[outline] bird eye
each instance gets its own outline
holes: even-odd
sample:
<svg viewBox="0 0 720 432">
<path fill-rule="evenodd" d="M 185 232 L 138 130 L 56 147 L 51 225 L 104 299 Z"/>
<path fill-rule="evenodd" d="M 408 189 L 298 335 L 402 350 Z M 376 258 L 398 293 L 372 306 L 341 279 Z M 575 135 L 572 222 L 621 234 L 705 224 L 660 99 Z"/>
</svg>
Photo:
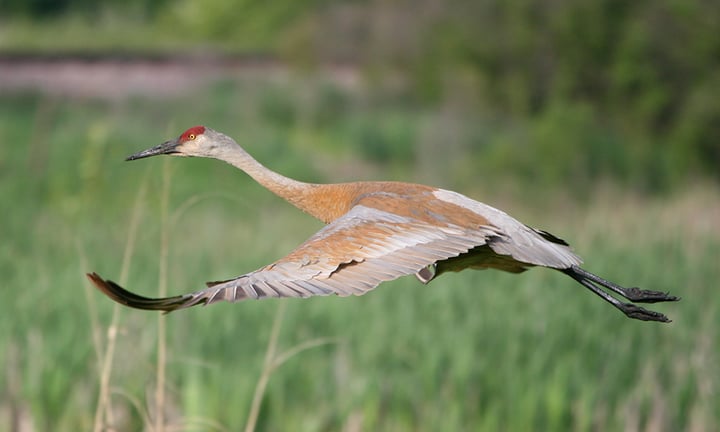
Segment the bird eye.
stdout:
<svg viewBox="0 0 720 432">
<path fill-rule="evenodd" d="M 189 140 L 194 140 L 196 137 L 196 135 L 194 134 L 189 134 L 188 137 Z"/>
</svg>

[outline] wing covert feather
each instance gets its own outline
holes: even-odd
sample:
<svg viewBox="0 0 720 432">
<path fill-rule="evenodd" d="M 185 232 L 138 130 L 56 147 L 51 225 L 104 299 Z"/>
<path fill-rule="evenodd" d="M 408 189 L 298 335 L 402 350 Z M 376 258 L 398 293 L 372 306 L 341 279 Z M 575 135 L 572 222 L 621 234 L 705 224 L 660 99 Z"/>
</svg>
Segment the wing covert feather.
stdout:
<svg viewBox="0 0 720 432">
<path fill-rule="evenodd" d="M 452 225 L 436 226 L 410 217 L 402 216 L 362 205 L 357 205 L 345 215 L 326 226 L 286 256 L 263 268 L 227 281 L 209 283 L 208 288 L 187 295 L 183 307 L 222 301 L 235 301 L 273 297 L 304 297 L 335 294 L 342 296 L 360 295 L 374 288 L 382 282 L 415 273 L 439 260 L 457 256 L 479 245 L 485 244 L 487 237 L 493 234 L 492 228 L 471 230 Z"/>
</svg>

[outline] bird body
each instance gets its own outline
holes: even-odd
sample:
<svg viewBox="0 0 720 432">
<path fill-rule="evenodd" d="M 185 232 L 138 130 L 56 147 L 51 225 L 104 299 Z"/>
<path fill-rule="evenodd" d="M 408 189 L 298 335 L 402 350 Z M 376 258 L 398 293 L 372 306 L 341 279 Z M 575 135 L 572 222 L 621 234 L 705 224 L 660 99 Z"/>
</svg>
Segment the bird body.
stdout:
<svg viewBox="0 0 720 432">
<path fill-rule="evenodd" d="M 636 302 L 672 301 L 678 298 L 660 292 L 620 287 L 580 268 L 581 260 L 564 241 L 546 232 L 526 226 L 504 212 L 455 192 L 412 183 L 371 181 L 333 184 L 304 183 L 281 175 L 263 166 L 228 136 L 201 125 L 187 130 L 178 138 L 130 156 L 131 160 L 162 154 L 216 158 L 236 166 L 271 191 L 327 225 L 286 256 L 258 270 L 227 280 L 207 283 L 207 288 L 189 294 L 159 299 L 146 298 L 130 292 L 94 273 L 88 275 L 92 282 L 112 299 L 134 308 L 169 311 L 200 304 L 272 297 L 306 297 L 316 295 L 361 295 L 385 281 L 412 274 L 425 284 L 447 271 L 491 268 L 517 273 L 534 266 L 548 267 L 564 272 L 632 318 L 657 321 L 669 321 L 663 314 L 647 310 L 630 303 L 622 303 L 601 288 L 605 288 Z"/>
</svg>

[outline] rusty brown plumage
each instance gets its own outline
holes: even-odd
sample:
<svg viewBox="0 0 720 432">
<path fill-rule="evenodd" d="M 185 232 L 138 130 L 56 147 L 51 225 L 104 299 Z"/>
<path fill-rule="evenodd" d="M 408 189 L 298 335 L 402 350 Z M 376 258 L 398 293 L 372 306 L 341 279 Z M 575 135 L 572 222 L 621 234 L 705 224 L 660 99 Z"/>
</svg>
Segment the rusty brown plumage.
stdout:
<svg viewBox="0 0 720 432">
<path fill-rule="evenodd" d="M 327 225 L 284 257 L 260 269 L 231 279 L 208 283 L 206 288 L 184 295 L 155 299 L 137 295 L 94 273 L 87 274 L 93 284 L 113 300 L 133 308 L 168 311 L 216 302 L 277 297 L 306 297 L 318 295 L 361 295 L 386 281 L 414 273 L 422 283 L 427 283 L 443 273 L 468 269 L 494 269 L 518 273 L 534 266 L 553 268 L 567 274 L 631 318 L 665 322 L 669 321 L 664 315 L 615 299 L 607 290 L 635 302 L 652 303 L 679 299 L 662 292 L 621 287 L 580 268 L 581 260 L 564 241 L 546 232 L 531 228 L 499 210 L 454 192 L 416 184 L 396 182 L 361 182 L 334 184 L 308 184 L 287 178 L 264 167 L 227 136 L 206 127 L 196 126 L 183 133 L 180 137 L 131 156 L 131 160 L 162 154 L 208 157 L 225 161 L 244 171 L 271 191 Z"/>
</svg>

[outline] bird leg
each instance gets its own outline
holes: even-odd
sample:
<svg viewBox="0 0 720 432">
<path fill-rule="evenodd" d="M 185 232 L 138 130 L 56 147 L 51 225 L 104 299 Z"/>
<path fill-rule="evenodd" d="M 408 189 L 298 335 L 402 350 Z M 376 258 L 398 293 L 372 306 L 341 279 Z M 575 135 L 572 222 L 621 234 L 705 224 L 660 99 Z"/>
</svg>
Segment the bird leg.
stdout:
<svg viewBox="0 0 720 432">
<path fill-rule="evenodd" d="M 637 287 L 627 288 L 622 287 L 610 281 L 606 280 L 579 267 L 573 266 L 573 271 L 581 276 L 605 287 L 633 302 L 648 303 L 652 303 L 668 301 L 677 301 L 679 298 L 663 292 L 648 290 L 644 290 Z"/>
<path fill-rule="evenodd" d="M 668 301 L 676 301 L 680 298 L 662 292 L 647 290 L 643 290 L 635 287 L 631 288 L 625 288 L 584 270 L 577 266 L 573 266 L 562 271 L 568 275 L 621 311 L 630 318 L 648 321 L 671 322 L 663 313 L 647 310 L 631 303 L 624 303 L 618 300 L 600 288 L 599 285 L 608 289 L 618 294 L 631 301 L 649 303 Z"/>
</svg>

